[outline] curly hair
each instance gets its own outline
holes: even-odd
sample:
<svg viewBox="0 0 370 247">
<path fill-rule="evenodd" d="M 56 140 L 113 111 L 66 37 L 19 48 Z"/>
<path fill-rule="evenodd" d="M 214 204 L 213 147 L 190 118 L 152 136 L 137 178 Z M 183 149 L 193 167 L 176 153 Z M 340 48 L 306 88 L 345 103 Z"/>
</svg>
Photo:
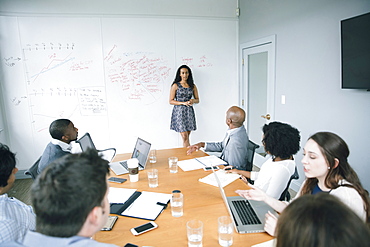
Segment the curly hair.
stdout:
<svg viewBox="0 0 370 247">
<path fill-rule="evenodd" d="M 299 151 L 300 147 L 300 132 L 295 128 L 288 124 L 279 122 L 273 122 L 264 125 L 262 129 L 264 134 L 262 141 L 264 145 L 265 151 L 275 157 L 279 157 L 283 159 L 288 159 Z"/>
</svg>

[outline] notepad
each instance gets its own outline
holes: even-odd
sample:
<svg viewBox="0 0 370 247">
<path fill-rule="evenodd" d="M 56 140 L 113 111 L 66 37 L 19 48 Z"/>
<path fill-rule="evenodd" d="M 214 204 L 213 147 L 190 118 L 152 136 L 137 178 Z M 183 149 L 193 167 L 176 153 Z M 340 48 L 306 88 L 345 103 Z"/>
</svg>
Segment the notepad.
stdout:
<svg viewBox="0 0 370 247">
<path fill-rule="evenodd" d="M 112 214 L 116 214 L 124 216 L 137 218 L 149 220 L 155 220 L 159 215 L 165 208 L 170 200 L 171 194 L 160 193 L 143 191 L 143 192 L 136 191 L 136 189 L 114 188 L 111 187 L 108 196 L 111 204 L 110 209 Z"/>
<path fill-rule="evenodd" d="M 234 181 L 240 177 L 240 175 L 238 174 L 231 173 L 227 173 L 223 170 L 217 170 L 219 171 L 215 171 L 220 181 L 222 187 L 224 187 Z M 211 173 L 205 177 L 199 179 L 199 181 L 213 186 L 218 187 L 218 184 L 213 173 Z"/>
<path fill-rule="evenodd" d="M 208 167 L 222 165 L 228 165 L 226 164 L 228 163 L 214 155 L 209 155 L 211 156 L 206 156 L 198 158 L 190 159 L 186 160 L 178 161 L 178 166 L 184 171 L 189 171 L 199 169 L 203 169 L 204 167 Z"/>
</svg>

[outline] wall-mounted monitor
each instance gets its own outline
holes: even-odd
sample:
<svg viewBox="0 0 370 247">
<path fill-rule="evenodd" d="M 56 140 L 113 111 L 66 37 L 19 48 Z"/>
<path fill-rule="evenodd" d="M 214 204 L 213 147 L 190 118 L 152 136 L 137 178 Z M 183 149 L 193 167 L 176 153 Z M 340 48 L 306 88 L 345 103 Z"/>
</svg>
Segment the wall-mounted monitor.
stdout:
<svg viewBox="0 0 370 247">
<path fill-rule="evenodd" d="M 370 90 L 370 12 L 365 14 L 347 19 L 341 21 L 341 60 L 342 88 L 351 89 L 365 89 Z"/>
</svg>

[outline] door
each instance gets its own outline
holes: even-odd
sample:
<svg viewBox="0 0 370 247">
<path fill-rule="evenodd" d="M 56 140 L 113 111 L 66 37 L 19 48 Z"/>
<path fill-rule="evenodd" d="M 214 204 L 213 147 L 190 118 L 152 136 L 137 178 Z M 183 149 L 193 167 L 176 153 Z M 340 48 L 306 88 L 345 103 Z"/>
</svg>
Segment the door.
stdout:
<svg viewBox="0 0 370 247">
<path fill-rule="evenodd" d="M 275 86 L 275 36 L 271 36 L 266 38 L 246 43 L 241 45 L 241 55 L 243 63 L 241 68 L 242 74 L 241 97 L 242 101 L 241 104 L 245 110 L 247 115 L 246 120 L 246 126 L 250 140 L 261 146 L 260 147 L 259 152 L 264 150 L 261 142 L 262 136 L 262 126 L 274 119 Z"/>
</svg>

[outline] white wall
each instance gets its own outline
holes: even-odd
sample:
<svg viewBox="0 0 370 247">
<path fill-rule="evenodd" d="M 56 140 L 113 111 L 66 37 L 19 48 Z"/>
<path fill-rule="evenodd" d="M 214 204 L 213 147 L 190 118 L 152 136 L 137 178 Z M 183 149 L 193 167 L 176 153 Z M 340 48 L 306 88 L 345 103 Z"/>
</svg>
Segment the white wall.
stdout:
<svg viewBox="0 0 370 247">
<path fill-rule="evenodd" d="M 277 34 L 276 57 L 276 93 L 275 112 L 276 120 L 290 123 L 301 131 L 302 140 L 301 147 L 303 147 L 308 137 L 318 131 L 330 131 L 336 133 L 346 141 L 351 151 L 349 162 L 359 176 L 365 188 L 370 191 L 370 181 L 367 177 L 370 173 L 370 150 L 369 146 L 370 134 L 369 126 L 370 118 L 370 93 L 363 90 L 341 90 L 340 45 L 340 20 L 359 15 L 370 11 L 370 0 L 314 0 L 306 1 L 286 0 L 282 1 L 260 0 L 242 0 L 240 3 L 241 13 L 239 21 L 239 42 L 244 43 L 274 34 Z M 292 184 L 292 189 L 298 189 L 304 178 L 301 162 L 302 151 L 300 151 L 296 158 L 299 165 L 300 180 Z M 286 95 L 286 105 L 280 103 L 281 95 Z"/>
<path fill-rule="evenodd" d="M 130 15 L 135 16 L 139 15 L 148 16 L 180 16 L 230 18 L 234 18 L 237 0 L 185 0 L 97 0 L 36 0 L 0 0 L 0 13 L 8 15 L 44 15 L 49 16 L 64 15 L 75 15 L 79 16 L 84 15 L 108 15 L 113 17 L 117 15 Z"/>
<path fill-rule="evenodd" d="M 131 19 L 138 18 L 142 20 L 158 19 L 171 20 L 178 22 L 183 21 L 190 24 L 185 28 L 173 31 L 184 36 L 183 40 L 192 44 L 182 50 L 181 55 L 188 54 L 193 49 L 203 52 L 213 46 L 212 53 L 217 54 L 215 61 L 219 64 L 227 64 L 219 67 L 217 73 L 213 73 L 211 77 L 202 78 L 199 73 L 195 72 L 194 77 L 200 84 L 196 82 L 200 92 L 201 103 L 196 108 L 198 130 L 192 134 L 191 139 L 193 143 L 204 140 L 222 140 L 227 127 L 224 120 L 227 108 L 238 103 L 237 59 L 237 19 L 235 12 L 237 1 L 221 0 L 206 0 L 202 1 L 192 0 L 183 1 L 175 0 L 118 0 L 88 0 L 71 1 L 39 0 L 28 1 L 22 0 L 0 0 L 0 18 L 14 20 L 15 24 L 25 19 L 36 19 L 40 17 L 49 20 L 59 19 L 76 20 L 83 19 L 108 19 L 112 21 L 116 19 Z M 34 152 L 34 157 L 22 157 L 24 148 L 14 148 L 20 146 L 33 146 L 24 144 L 26 137 L 20 133 L 28 130 L 19 128 L 11 121 L 6 121 L 6 113 L 0 111 L 0 129 L 4 125 L 4 129 L 12 129 L 18 134 L 16 139 L 4 133 L 0 134 L 1 141 L 9 145 L 12 150 L 16 152 L 19 159 L 18 168 L 27 169 L 41 153 L 43 148 Z M 160 136 L 160 141 L 165 142 L 173 148 L 173 138 L 178 139 L 177 143 L 181 143 L 179 135 L 173 131 L 169 130 L 169 116 L 156 116 L 167 121 L 164 127 L 168 126 L 165 131 L 157 130 L 155 134 Z M 204 31 L 200 29 L 200 25 L 195 25 L 198 20 L 207 22 L 218 30 L 220 22 L 229 22 L 233 25 L 227 30 L 214 32 L 212 28 L 208 28 Z M 0 41 L 2 45 L 2 57 L 9 51 L 9 46 L 16 47 L 22 42 L 0 35 Z M 4 105 L 3 98 L 9 98 L 9 89 L 4 82 L 9 82 L 4 75 L 4 71 L 0 71 L 1 95 L 1 111 Z M 55 32 L 62 34 L 67 33 L 64 23 L 55 25 Z M 90 129 L 79 121 L 75 121 L 75 125 L 79 128 L 81 135 Z M 161 99 L 166 105 L 166 109 L 171 107 L 168 103 L 168 92 Z M 51 32 L 40 32 L 39 35 L 31 35 L 30 39 L 46 35 L 51 35 Z M 2 21 L 1 31 L 7 34 L 7 24 Z M 220 37 L 231 38 L 231 43 L 224 42 L 217 35 L 226 35 Z M 49 139 L 48 135 L 46 140 L 33 138 L 45 146 Z M 226 59 L 218 56 L 225 51 L 231 59 Z M 198 45 L 208 39 L 213 40 L 202 46 Z M 95 143 L 98 148 L 104 148 L 108 146 Z M 119 152 L 131 152 L 133 141 L 130 148 Z M 158 140 L 154 138 L 147 139 L 155 144 Z M 171 139 L 164 136 L 167 132 L 171 133 Z M 218 73 L 222 73 L 221 77 L 211 78 Z M 198 31 L 198 35 L 185 35 Z M 31 34 L 34 28 L 26 28 Z M 162 145 L 155 148 L 169 148 Z M 37 23 L 34 27 L 43 28 Z M 130 127 L 125 130 L 133 132 Z M 143 132 L 149 129 L 143 127 Z M 211 119 L 212 125 L 207 124 Z M 211 33 L 216 36 L 212 39 Z M 108 133 L 112 128 L 107 128 Z M 16 49 L 19 53 L 22 49 Z M 172 75 L 169 83 L 173 80 Z M 21 78 L 24 73 L 20 73 Z M 17 74 L 13 72 L 8 74 Z"/>
</svg>

